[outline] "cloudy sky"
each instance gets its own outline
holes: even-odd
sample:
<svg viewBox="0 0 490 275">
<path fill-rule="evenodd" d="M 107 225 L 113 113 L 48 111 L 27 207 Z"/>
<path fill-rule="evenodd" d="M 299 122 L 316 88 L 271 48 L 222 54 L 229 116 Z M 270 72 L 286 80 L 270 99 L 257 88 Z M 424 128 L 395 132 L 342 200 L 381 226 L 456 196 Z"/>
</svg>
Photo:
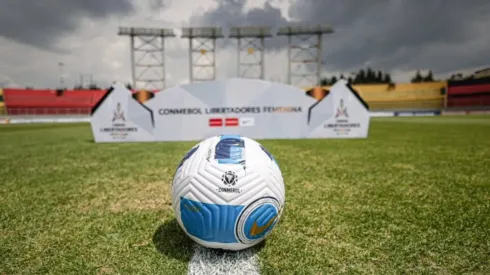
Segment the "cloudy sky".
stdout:
<svg viewBox="0 0 490 275">
<path fill-rule="evenodd" d="M 80 82 L 80 75 L 91 75 L 98 84 L 103 86 L 115 81 L 127 82 L 131 80 L 129 38 L 117 36 L 118 26 L 134 26 L 174 28 L 179 35 L 181 26 L 220 26 L 225 28 L 225 34 L 229 26 L 264 25 L 278 27 L 290 24 L 326 24 L 335 28 L 335 33 L 324 36 L 323 43 L 324 75 L 348 74 L 366 66 L 390 72 L 396 81 L 408 81 L 417 69 L 433 71 L 437 77 L 445 77 L 453 72 L 467 71 L 490 66 L 490 1 L 486 0 L 272 0 L 101 0 L 0 0 L 0 86 L 12 86 L 57 87 L 60 82 L 59 62 L 64 62 L 62 72 L 66 85 L 72 86 Z M 166 39 L 166 69 L 167 87 L 189 82 L 188 41 L 180 38 Z M 272 38 L 266 41 L 265 74 L 267 80 L 286 81 L 287 65 L 287 38 Z M 218 42 L 216 78 L 237 77 L 237 53 L 235 41 L 226 39 Z"/>
</svg>

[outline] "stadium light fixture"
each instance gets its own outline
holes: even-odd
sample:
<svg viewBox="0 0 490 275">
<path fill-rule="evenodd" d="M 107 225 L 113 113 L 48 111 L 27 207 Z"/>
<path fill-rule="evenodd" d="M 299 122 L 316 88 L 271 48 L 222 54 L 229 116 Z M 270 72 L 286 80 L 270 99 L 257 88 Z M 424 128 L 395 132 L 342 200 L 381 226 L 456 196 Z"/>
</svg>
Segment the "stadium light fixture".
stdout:
<svg viewBox="0 0 490 275">
<path fill-rule="evenodd" d="M 265 38 L 272 37 L 271 28 L 263 26 L 245 26 L 241 27 L 231 27 L 229 37 L 237 40 L 237 73 L 240 78 L 255 78 L 264 79 L 265 77 L 264 59 L 265 49 Z"/>
<path fill-rule="evenodd" d="M 165 58 L 164 54 L 165 50 L 164 43 L 165 38 L 171 37 L 175 37 L 174 29 L 162 28 L 151 28 L 129 27 L 119 27 L 118 34 L 120 36 L 129 36 L 130 38 L 132 83 L 134 89 L 164 89 L 166 85 L 166 81 Z"/>
<path fill-rule="evenodd" d="M 222 29 L 218 27 L 201 27 L 197 28 L 193 27 L 182 28 L 181 38 L 189 38 L 189 76 L 190 82 L 201 81 L 208 81 L 216 79 L 216 40 L 224 37 Z M 197 42 L 195 45 L 193 41 Z"/>
<path fill-rule="evenodd" d="M 321 69 L 323 64 L 322 55 L 322 41 L 323 35 L 333 33 L 334 31 L 331 27 L 322 25 L 311 26 L 297 25 L 290 25 L 292 26 L 279 27 L 277 34 L 279 36 L 287 36 L 289 45 L 288 50 L 288 81 L 291 86 L 294 78 L 298 80 L 294 85 L 298 85 L 303 84 L 305 80 L 308 86 L 313 86 L 320 85 L 321 77 Z M 293 64 L 295 70 L 299 67 L 303 68 L 302 72 L 293 72 Z M 311 40 L 316 37 L 315 41 Z M 310 69 L 315 66 L 314 70 Z M 310 67 L 305 70 L 305 67 Z"/>
</svg>

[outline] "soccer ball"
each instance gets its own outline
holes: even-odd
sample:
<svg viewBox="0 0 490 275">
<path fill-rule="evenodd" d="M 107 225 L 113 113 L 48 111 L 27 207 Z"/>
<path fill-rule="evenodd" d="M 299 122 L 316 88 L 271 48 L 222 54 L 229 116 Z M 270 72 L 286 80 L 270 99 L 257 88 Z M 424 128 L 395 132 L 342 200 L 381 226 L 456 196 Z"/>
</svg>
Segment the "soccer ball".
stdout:
<svg viewBox="0 0 490 275">
<path fill-rule="evenodd" d="M 188 236 L 200 245 L 210 248 L 229 250 L 240 250 L 251 247 L 265 239 L 280 219 L 285 202 L 285 188 L 280 168 L 272 155 L 259 143 L 249 138 L 235 135 L 222 135 L 205 139 L 190 149 L 178 165 L 173 179 L 172 192 L 172 204 L 178 223 Z"/>
</svg>

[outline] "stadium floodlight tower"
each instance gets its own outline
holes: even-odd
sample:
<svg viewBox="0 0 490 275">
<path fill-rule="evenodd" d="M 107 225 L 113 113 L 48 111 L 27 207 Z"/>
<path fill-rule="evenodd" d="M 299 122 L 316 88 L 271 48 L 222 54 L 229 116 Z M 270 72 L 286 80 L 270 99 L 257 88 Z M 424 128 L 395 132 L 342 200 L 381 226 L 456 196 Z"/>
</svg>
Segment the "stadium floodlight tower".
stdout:
<svg viewBox="0 0 490 275">
<path fill-rule="evenodd" d="M 229 37 L 237 39 L 237 67 L 238 77 L 245 78 L 256 78 L 263 79 L 265 78 L 264 71 L 265 71 L 264 66 L 265 40 L 266 37 L 271 37 L 271 27 L 262 27 L 247 26 L 243 27 L 231 27 Z"/>
<path fill-rule="evenodd" d="M 190 27 L 188 28 L 182 28 L 182 33 L 181 38 L 189 38 L 189 76 L 190 82 L 203 81 L 210 81 L 216 79 L 216 40 L 224 37 L 221 27 L 206 27 L 194 28 Z M 193 44 L 195 40 L 197 43 Z"/>
<path fill-rule="evenodd" d="M 160 90 L 164 89 L 166 85 L 165 78 L 166 73 L 165 66 L 165 54 L 164 40 L 168 37 L 175 37 L 173 29 L 121 27 L 119 29 L 118 35 L 126 36 L 130 37 L 132 85 L 133 85 L 133 89 L 153 89 Z"/>
<path fill-rule="evenodd" d="M 318 26 L 290 26 L 278 28 L 277 36 L 287 36 L 289 45 L 288 50 L 288 83 L 291 85 L 301 86 L 299 85 L 313 86 L 320 85 L 321 77 L 321 69 L 323 64 L 322 55 L 322 39 L 324 34 L 333 33 L 333 29 L 327 26 L 316 25 Z M 300 67 L 304 70 L 297 70 L 297 67 Z"/>
</svg>

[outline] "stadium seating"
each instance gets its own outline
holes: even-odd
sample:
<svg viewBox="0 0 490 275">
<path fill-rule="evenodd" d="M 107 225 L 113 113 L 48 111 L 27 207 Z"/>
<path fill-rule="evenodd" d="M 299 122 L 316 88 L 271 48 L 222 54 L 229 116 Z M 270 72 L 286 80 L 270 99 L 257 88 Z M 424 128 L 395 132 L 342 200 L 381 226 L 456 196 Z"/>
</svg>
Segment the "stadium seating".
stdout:
<svg viewBox="0 0 490 275">
<path fill-rule="evenodd" d="M 430 110 L 443 110 L 446 101 L 447 108 L 462 109 L 486 107 L 490 107 L 490 79 L 473 79 L 472 80 L 441 82 L 386 84 L 360 85 L 352 86 L 367 103 L 371 111 L 407 111 Z M 93 107 L 105 94 L 107 90 L 70 90 L 60 91 L 54 90 L 0 89 L 0 114 L 19 115 L 88 115 Z M 143 102 L 153 97 L 155 91 L 133 91 L 136 100 Z M 315 93 L 316 89 L 309 88 L 305 90 L 319 100 L 325 93 Z M 331 86 L 326 86 L 322 89 L 328 90 Z"/>
<path fill-rule="evenodd" d="M 3 91 L 4 90 L 0 89 L 0 116 L 2 116 L 6 114 L 5 110 L 5 106 L 3 96 Z"/>
<path fill-rule="evenodd" d="M 106 91 L 104 90 L 81 90 L 77 91 L 73 90 L 60 91 L 54 90 L 36 90 L 14 89 L 4 89 L 4 99 L 7 109 L 9 115 L 48 115 L 61 114 L 65 115 L 70 114 L 89 114 L 91 109 L 102 97 Z"/>
<path fill-rule="evenodd" d="M 62 91 L 54 90 L 41 90 L 19 89 L 3 89 L 6 111 L 10 115 L 86 115 L 90 114 L 91 109 L 105 94 L 107 90 L 66 90 Z M 139 101 L 144 102 L 154 96 L 155 91 L 131 91 L 134 93 L 133 97 Z M 0 111 L 3 103 L 0 100 Z M 0 99 L 2 98 L 0 92 Z"/>
<path fill-rule="evenodd" d="M 490 108 L 490 79 L 483 80 L 479 79 L 475 79 L 474 80 L 452 81 L 448 82 L 448 86 L 447 107 L 451 109 L 465 109 L 486 108 Z"/>
<path fill-rule="evenodd" d="M 366 102 L 369 106 L 371 111 L 389 111 L 418 110 L 439 110 L 443 108 L 444 104 L 444 91 L 446 88 L 446 82 L 429 82 L 427 83 L 404 83 L 391 85 L 385 84 L 359 85 L 353 85 L 353 87 Z M 329 86 L 322 87 L 328 90 Z"/>
<path fill-rule="evenodd" d="M 370 107 L 371 110 L 393 110 L 397 111 L 408 110 L 439 110 L 443 108 L 444 104 L 444 90 L 446 87 L 446 82 L 429 82 L 427 83 L 404 83 L 391 85 L 357 85 L 353 88 L 363 97 Z"/>
</svg>

